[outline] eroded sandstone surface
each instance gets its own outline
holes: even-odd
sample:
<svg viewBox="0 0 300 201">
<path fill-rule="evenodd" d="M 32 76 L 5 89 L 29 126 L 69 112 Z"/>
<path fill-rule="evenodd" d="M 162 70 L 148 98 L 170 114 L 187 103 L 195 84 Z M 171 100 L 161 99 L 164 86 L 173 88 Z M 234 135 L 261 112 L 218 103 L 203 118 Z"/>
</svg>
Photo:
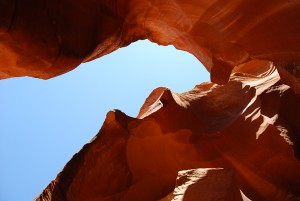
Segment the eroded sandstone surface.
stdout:
<svg viewBox="0 0 300 201">
<path fill-rule="evenodd" d="M 299 121 L 296 116 L 299 110 L 300 95 L 295 94 L 291 88 L 280 81 L 279 74 L 271 61 L 252 61 L 236 67 L 227 85 L 220 85 L 208 82 L 196 86 L 193 90 L 180 94 L 174 93 L 166 88 L 159 88 L 153 91 L 143 105 L 137 118 L 131 118 L 119 111 L 113 111 L 109 112 L 102 128 L 95 138 L 76 154 L 54 181 L 47 188 L 36 200 L 103 200 L 108 201 L 117 200 L 128 201 L 137 200 L 152 201 L 162 199 L 166 196 L 173 200 L 172 193 L 176 183 L 177 171 L 201 168 L 228 168 L 235 171 L 237 187 L 251 200 L 295 200 L 300 199 L 300 162 L 297 157 L 299 150 L 298 145 Z"/>
<path fill-rule="evenodd" d="M 176 182 L 176 186 L 173 194 L 174 198 L 173 197 L 172 201 L 194 201 L 198 200 L 209 201 L 213 200 L 236 201 L 242 201 L 243 199 L 241 194 L 238 189 L 235 181 L 234 172 L 229 169 L 206 168 L 197 169 L 185 170 L 179 172 Z"/>
<path fill-rule="evenodd" d="M 300 0 L 199 0 L 195 1 L 173 0 L 89 0 L 83 1 L 75 0 L 54 0 L 50 1 L 28 0 L 19 1 L 15 0 L 0 0 L 0 44 L 2 60 L 0 66 L 0 77 L 5 78 L 25 75 L 47 79 L 69 71 L 77 66 L 82 62 L 100 57 L 139 39 L 147 39 L 162 45 L 172 44 L 177 48 L 187 51 L 195 55 L 211 73 L 212 81 L 225 84 L 233 67 L 253 59 L 268 60 L 276 63 L 283 80 L 296 90 L 300 90 L 299 84 L 300 24 Z"/>
<path fill-rule="evenodd" d="M 185 192 L 199 192 L 208 193 L 201 197 L 194 193 L 190 194 L 192 199 L 203 200 L 216 192 L 223 192 L 223 199 L 244 200 L 300 200 L 300 165 L 299 161 L 300 101 L 299 67 L 300 55 L 300 0 L 200 0 L 194 1 L 172 0 L 85 0 L 55 0 L 51 1 L 29 0 L 0 0 L 0 79 L 19 76 L 29 76 L 47 79 L 68 72 L 83 62 L 98 58 L 140 39 L 148 39 L 161 45 L 173 45 L 177 48 L 190 52 L 200 60 L 211 74 L 212 82 L 200 84 L 190 91 L 180 94 L 174 93 L 169 89 L 161 87 L 154 90 L 148 97 L 136 118 L 129 117 L 117 110 L 109 112 L 101 129 L 92 141 L 87 144 L 67 163 L 65 168 L 35 200 L 67 201 L 65 200 L 138 201 L 175 200 L 180 185 L 176 179 L 182 171 L 197 170 L 204 173 L 209 168 L 218 172 L 199 178 L 201 184 L 207 182 L 207 191 L 195 188 L 199 183 L 186 187 Z M 188 201 L 189 197 L 183 193 L 180 199 Z M 231 172 L 215 178 L 223 170 Z M 194 181 L 192 175 L 188 180 Z"/>
</svg>

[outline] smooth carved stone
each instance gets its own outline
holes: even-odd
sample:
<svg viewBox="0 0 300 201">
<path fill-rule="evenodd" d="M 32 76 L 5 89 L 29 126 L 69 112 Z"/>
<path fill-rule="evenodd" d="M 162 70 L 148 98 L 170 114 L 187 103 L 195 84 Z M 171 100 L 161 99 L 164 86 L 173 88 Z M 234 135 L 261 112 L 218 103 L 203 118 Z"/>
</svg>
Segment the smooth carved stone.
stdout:
<svg viewBox="0 0 300 201">
<path fill-rule="evenodd" d="M 0 0 L 0 79 L 19 76 L 29 76 L 47 79 L 72 70 L 81 63 L 98 58 L 140 39 L 148 39 L 161 45 L 173 44 L 176 48 L 190 52 L 200 60 L 211 74 L 212 82 L 202 83 L 190 91 L 180 94 L 174 93 L 166 88 L 159 88 L 153 91 L 143 105 L 137 118 L 131 118 L 118 111 L 109 112 L 102 128 L 95 138 L 78 152 L 36 200 L 59 201 L 87 200 L 114 201 L 151 201 L 168 199 L 174 188 L 178 171 L 201 168 L 227 168 L 236 170 L 237 187 L 251 200 L 300 200 L 300 165 L 299 161 L 300 123 L 300 95 L 294 94 L 300 91 L 299 76 L 300 40 L 300 0 L 283 0 L 230 0 L 226 1 L 208 0 L 187 1 L 153 0 L 117 0 L 113 1 L 95 0 L 78 1 L 74 0 L 57 0 L 49 1 L 29 0 L 15 1 Z"/>
<path fill-rule="evenodd" d="M 235 201 L 243 201 L 240 191 L 237 187 L 235 179 L 233 170 L 213 168 L 199 168 L 201 169 L 184 170 L 179 172 L 176 182 L 176 186 L 174 190 L 174 197 L 171 201 L 210 201 L 214 200 Z"/>
<path fill-rule="evenodd" d="M 240 65 L 234 69 L 227 85 L 219 85 L 209 82 L 198 85 L 191 91 L 179 94 L 171 92 L 168 88 L 159 88 L 153 91 L 144 103 L 137 118 L 131 118 L 119 111 L 113 111 L 109 112 L 103 126 L 95 138 L 76 154 L 52 183 L 38 196 L 36 200 L 72 200 L 139 201 L 153 201 L 169 199 L 175 188 L 178 171 L 202 168 L 215 168 L 234 169 L 236 173 L 236 188 L 241 190 L 250 200 L 272 200 L 276 201 L 300 199 L 300 180 L 299 142 L 300 124 L 298 116 L 300 109 L 299 103 L 300 95 L 295 94 L 288 86 L 281 83 L 278 73 L 272 62 L 259 60 Z"/>
<path fill-rule="evenodd" d="M 188 1 L 180 0 L 173 1 L 167 0 L 117 0 L 113 1 L 97 0 L 76 1 L 72 0 L 59 0 L 47 1 L 29 0 L 15 1 L 0 0 L 0 47 L 1 53 L 0 78 L 5 78 L 26 75 L 46 79 L 53 77 L 72 70 L 81 63 L 100 57 L 140 39 L 148 39 L 160 45 L 173 45 L 177 48 L 191 53 L 197 57 L 211 73 L 211 78 L 214 83 L 224 84 L 228 81 L 231 71 L 234 67 L 252 60 L 267 60 L 283 66 L 288 71 L 279 71 L 285 83 L 289 84 L 294 90 L 299 92 L 299 79 L 290 81 L 294 77 L 298 78 L 297 74 L 300 55 L 300 22 L 300 0 L 283 0 L 231 0 L 227 1 L 207 0 Z"/>
</svg>

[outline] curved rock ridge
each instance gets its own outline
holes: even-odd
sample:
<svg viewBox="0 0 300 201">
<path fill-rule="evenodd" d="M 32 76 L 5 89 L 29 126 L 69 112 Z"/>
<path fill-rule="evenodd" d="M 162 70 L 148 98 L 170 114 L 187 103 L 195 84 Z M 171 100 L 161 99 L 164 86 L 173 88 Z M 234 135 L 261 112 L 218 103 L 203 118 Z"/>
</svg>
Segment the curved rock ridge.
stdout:
<svg viewBox="0 0 300 201">
<path fill-rule="evenodd" d="M 294 0 L 225 0 L 199 0 L 195 1 L 173 0 L 116 0 L 112 1 L 100 0 L 88 0 L 84 1 L 64 0 L 42 1 L 34 0 L 12 1 L 0 0 L 0 47 L 1 51 L 0 78 L 6 78 L 18 76 L 30 76 L 47 79 L 72 70 L 82 62 L 91 60 L 102 56 L 141 39 L 148 39 L 161 45 L 173 45 L 177 48 L 191 53 L 197 57 L 211 73 L 212 82 L 223 84 L 227 82 L 231 71 L 234 67 L 252 60 L 268 60 L 274 62 L 278 68 L 284 82 L 291 86 L 296 91 L 300 91 L 299 79 L 300 35 L 300 0 Z"/>
<path fill-rule="evenodd" d="M 183 192 L 178 198 L 178 189 L 181 184 L 175 181 L 179 171 L 197 169 L 201 172 L 205 172 L 210 168 L 217 170 L 225 169 L 225 173 L 219 172 L 214 173 L 205 180 L 196 183 L 190 187 L 185 185 L 186 191 L 191 192 L 203 192 L 201 188 L 202 182 L 207 183 L 207 196 L 220 196 L 219 191 L 228 200 L 275 200 L 300 200 L 300 176 L 299 145 L 300 121 L 297 117 L 300 111 L 300 95 L 295 94 L 288 85 L 282 84 L 277 71 L 272 62 L 261 60 L 254 60 L 238 66 L 234 68 L 228 83 L 224 85 L 220 85 L 208 82 L 196 86 L 190 91 L 180 94 L 172 92 L 166 88 L 159 88 L 153 91 L 143 105 L 137 118 L 129 117 L 117 110 L 109 112 L 101 129 L 92 141 L 84 146 L 66 165 L 62 171 L 36 199 L 46 201 L 100 200 L 107 201 L 146 201 L 189 200 Z M 216 179 L 215 175 L 219 175 L 221 179 Z M 196 199 L 205 200 L 203 196 Z M 222 185 L 213 182 L 223 182 Z M 189 196 L 197 196 L 193 193 Z"/>
<path fill-rule="evenodd" d="M 195 1 L 173 0 L 116 0 L 112 1 L 100 0 L 54 0 L 50 1 L 28 0 L 0 0 L 0 79 L 21 76 L 29 76 L 47 79 L 72 70 L 81 63 L 98 58 L 138 40 L 147 39 L 161 45 L 173 45 L 178 49 L 190 52 L 202 62 L 210 73 L 212 82 L 203 83 L 188 92 L 179 94 L 162 87 L 153 91 L 144 103 L 137 118 L 129 117 L 117 110 L 109 112 L 103 126 L 95 138 L 78 152 L 36 200 L 55 200 L 145 201 L 190 199 L 186 193 L 178 194 L 181 183 L 176 178 L 181 178 L 183 170 L 192 173 L 187 182 L 198 180 L 192 186 L 186 186 L 185 192 L 191 192 L 201 184 L 208 181 L 207 194 L 214 196 L 217 188 L 224 193 L 222 199 L 251 200 L 300 200 L 300 167 L 299 158 L 300 108 L 299 104 L 300 98 L 299 70 L 300 62 L 300 0 L 199 0 Z M 216 175 L 220 175 L 228 185 L 218 185 L 215 181 Z M 209 169 L 213 172 L 209 177 L 198 177 L 200 173 Z M 191 199 L 197 194 L 191 193 Z M 205 197 L 195 197 L 200 200 Z"/>
</svg>

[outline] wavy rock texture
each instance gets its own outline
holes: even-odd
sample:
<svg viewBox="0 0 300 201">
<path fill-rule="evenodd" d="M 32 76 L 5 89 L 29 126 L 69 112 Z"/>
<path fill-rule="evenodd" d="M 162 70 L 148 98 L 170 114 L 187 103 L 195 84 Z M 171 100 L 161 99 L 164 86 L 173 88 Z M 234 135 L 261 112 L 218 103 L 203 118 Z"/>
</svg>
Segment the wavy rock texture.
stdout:
<svg viewBox="0 0 300 201">
<path fill-rule="evenodd" d="M 47 79 L 69 71 L 84 61 L 88 61 L 104 55 L 140 39 L 147 39 L 162 45 L 172 44 L 177 48 L 187 51 L 195 55 L 211 73 L 212 81 L 223 84 L 227 82 L 232 68 L 253 59 L 273 61 L 278 68 L 284 82 L 293 87 L 295 91 L 300 91 L 299 76 L 300 34 L 300 0 L 294 0 L 200 0 L 194 1 L 174 0 L 115 0 L 111 1 L 101 0 L 62 0 L 43 1 L 35 0 L 0 0 L 0 44 L 2 61 L 0 67 L 0 78 L 5 78 L 25 75 Z"/>
<path fill-rule="evenodd" d="M 225 180 L 231 180 L 236 188 L 243 192 L 242 199 L 261 200 L 300 200 L 300 165 L 299 161 L 300 105 L 299 63 L 300 59 L 300 0 L 196 0 L 189 1 L 177 0 L 85 0 L 54 0 L 50 1 L 30 0 L 0 0 L 0 79 L 18 76 L 29 76 L 47 79 L 69 71 L 83 62 L 100 57 L 140 39 L 148 39 L 161 45 L 173 44 L 177 48 L 193 53 L 210 72 L 213 83 L 202 83 L 189 92 L 177 94 L 165 88 L 159 88 L 153 91 L 143 105 L 137 118 L 131 118 L 119 111 L 110 111 L 102 128 L 95 138 L 79 151 L 36 200 L 56 200 L 147 201 L 176 199 L 173 195 L 178 171 L 203 168 L 221 168 L 234 170 L 236 176 Z M 220 191 L 226 192 L 224 185 Z M 228 196 L 234 196 L 231 191 Z"/>
<path fill-rule="evenodd" d="M 189 92 L 178 94 L 172 92 L 166 88 L 158 88 L 151 93 L 141 109 L 138 118 L 131 118 L 119 111 L 113 111 L 109 112 L 102 128 L 96 137 L 77 154 L 72 159 L 58 176 L 44 191 L 36 200 L 92 200 L 153 201 L 162 199 L 173 192 L 176 182 L 178 171 L 199 168 L 230 168 L 236 170 L 237 186 L 250 200 L 295 200 L 300 199 L 300 162 L 295 156 L 299 151 L 298 145 L 299 121 L 296 116 L 299 110 L 300 95 L 295 94 L 288 86 L 281 83 L 277 70 L 271 62 L 265 61 L 252 61 L 235 68 L 229 82 L 225 85 L 219 85 L 211 83 L 202 83 Z"/>
<path fill-rule="evenodd" d="M 196 169 L 180 171 L 177 178 L 176 182 L 176 186 L 174 192 L 174 197 L 171 201 L 194 201 L 198 200 L 209 201 L 213 200 L 236 201 L 243 201 L 242 196 L 237 187 L 235 181 L 234 174 L 232 170 L 217 169 L 210 168 L 206 169 Z"/>
</svg>

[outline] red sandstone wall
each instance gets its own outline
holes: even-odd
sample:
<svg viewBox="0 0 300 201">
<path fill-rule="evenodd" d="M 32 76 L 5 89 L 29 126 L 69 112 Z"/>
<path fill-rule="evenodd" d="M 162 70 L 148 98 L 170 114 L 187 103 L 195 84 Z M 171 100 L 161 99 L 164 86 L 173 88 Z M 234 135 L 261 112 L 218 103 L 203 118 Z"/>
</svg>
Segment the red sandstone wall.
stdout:
<svg viewBox="0 0 300 201">
<path fill-rule="evenodd" d="M 177 94 L 165 88 L 160 88 L 153 91 L 143 105 L 137 118 L 131 118 L 119 111 L 109 112 L 102 128 L 93 141 L 87 144 L 72 159 L 36 200 L 98 200 L 105 201 L 204 200 L 210 197 L 230 200 L 300 200 L 300 190 L 299 135 L 300 129 L 299 86 L 300 22 L 300 0 L 294 0 L 243 0 L 213 1 L 199 0 L 195 1 L 167 0 L 117 0 L 113 1 L 97 0 L 56 0 L 50 1 L 28 0 L 0 0 L 0 79 L 24 75 L 46 79 L 68 72 L 83 62 L 98 58 L 140 39 L 147 39 L 162 45 L 172 44 L 179 49 L 185 50 L 195 55 L 210 72 L 213 83 L 202 83 L 189 92 Z M 194 172 L 188 169 L 196 169 L 197 174 L 186 178 L 179 175 L 176 182 L 178 171 Z M 197 195 L 198 189 L 206 185 L 210 185 L 204 196 Z M 210 173 L 207 168 L 220 171 Z M 217 181 L 224 183 L 220 186 Z"/>
<path fill-rule="evenodd" d="M 0 41 L 2 60 L 0 67 L 0 78 L 28 75 L 45 79 L 53 77 L 69 71 L 79 65 L 81 62 L 97 58 L 137 40 L 146 38 L 161 45 L 173 44 L 176 48 L 188 51 L 197 57 L 211 73 L 212 82 L 225 83 L 228 79 L 233 67 L 253 59 L 262 59 L 275 62 L 285 82 L 298 91 L 298 73 L 300 45 L 299 35 L 300 31 L 300 0 L 266 0 L 262 1 L 254 0 L 247 0 L 213 1 L 209 0 L 185 1 L 177 0 L 173 1 L 157 0 L 146 1 L 140 0 L 116 0 L 112 1 L 98 0 L 88 0 L 84 1 L 72 0 L 56 0 L 50 1 L 28 0 L 19 1 L 15 0 L 1 0 Z"/>
</svg>

